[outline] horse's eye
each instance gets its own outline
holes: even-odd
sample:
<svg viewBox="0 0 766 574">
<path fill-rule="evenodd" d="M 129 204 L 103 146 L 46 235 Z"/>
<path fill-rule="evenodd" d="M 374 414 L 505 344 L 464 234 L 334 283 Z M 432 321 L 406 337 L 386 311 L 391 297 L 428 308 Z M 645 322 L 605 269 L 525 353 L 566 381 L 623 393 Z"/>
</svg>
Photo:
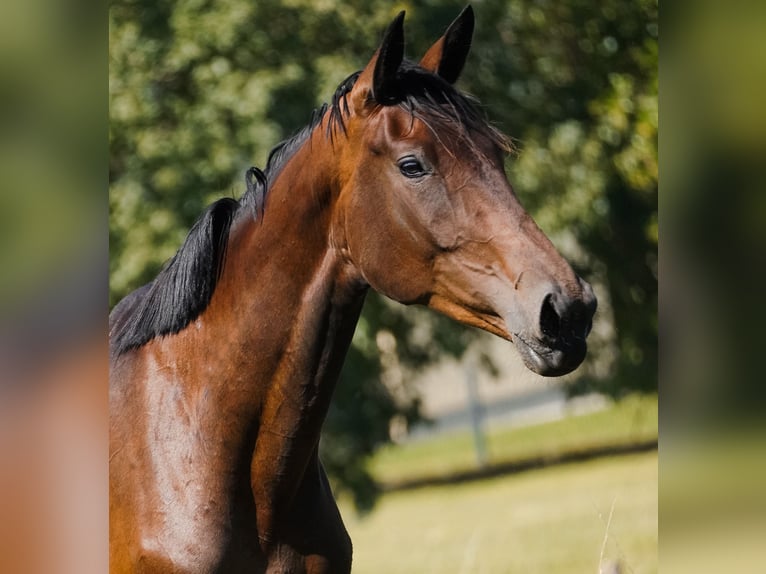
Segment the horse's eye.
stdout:
<svg viewBox="0 0 766 574">
<path fill-rule="evenodd" d="M 425 175 L 426 171 L 420 162 L 416 159 L 412 157 L 407 157 L 400 160 L 398 164 L 401 172 L 405 177 L 412 178 L 417 178 Z"/>
</svg>

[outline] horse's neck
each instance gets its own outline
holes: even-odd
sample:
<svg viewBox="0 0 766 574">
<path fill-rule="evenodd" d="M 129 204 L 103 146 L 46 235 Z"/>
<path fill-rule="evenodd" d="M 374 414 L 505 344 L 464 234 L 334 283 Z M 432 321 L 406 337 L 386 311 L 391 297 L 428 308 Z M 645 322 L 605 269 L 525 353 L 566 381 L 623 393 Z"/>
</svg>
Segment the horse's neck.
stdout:
<svg viewBox="0 0 766 574">
<path fill-rule="evenodd" d="M 233 228 L 223 274 L 208 310 L 202 318 L 211 348 L 225 348 L 216 369 L 218 380 L 225 377 L 228 387 L 239 389 L 241 401 L 246 397 L 263 412 L 253 412 L 260 420 L 260 426 L 275 426 L 275 432 L 299 432 L 284 427 L 299 419 L 302 425 L 318 429 L 356 324 L 364 295 L 349 265 L 331 245 L 330 237 L 335 203 L 330 183 L 334 178 L 315 167 L 308 168 L 305 164 L 330 166 L 331 162 L 316 143 L 304 145 L 286 165 L 269 192 L 267 204 L 261 220 L 245 219 Z M 270 411 L 279 402 L 281 417 Z M 284 409 L 297 412 L 295 417 L 284 416 Z"/>
<path fill-rule="evenodd" d="M 298 164 L 306 160 L 299 150 L 277 179 L 269 195 L 262 219 L 248 224 L 234 232 L 222 279 L 220 298 L 212 300 L 222 312 L 217 317 L 235 319 L 236 330 L 223 319 L 216 329 L 217 335 L 231 341 L 236 361 L 224 367 L 240 393 L 241 400 L 249 402 L 256 435 L 250 467 L 250 481 L 258 516 L 258 531 L 263 544 L 268 545 L 278 537 L 278 520 L 285 520 L 285 513 L 303 483 L 305 469 L 316 452 L 321 427 L 363 303 L 365 290 L 351 266 L 332 245 L 331 235 L 336 201 L 329 183 L 333 178 Z M 320 153 L 316 144 L 311 153 Z"/>
</svg>

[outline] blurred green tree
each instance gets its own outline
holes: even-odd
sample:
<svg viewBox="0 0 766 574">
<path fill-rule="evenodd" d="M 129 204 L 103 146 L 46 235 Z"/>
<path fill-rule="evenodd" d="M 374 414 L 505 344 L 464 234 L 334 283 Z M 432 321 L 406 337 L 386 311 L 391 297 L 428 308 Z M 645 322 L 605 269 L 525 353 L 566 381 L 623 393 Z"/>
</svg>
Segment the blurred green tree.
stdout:
<svg viewBox="0 0 766 574">
<path fill-rule="evenodd" d="M 412 58 L 424 52 L 462 8 L 463 2 L 430 0 L 392 3 L 343 0 L 224 0 L 220 2 L 119 0 L 110 6 L 110 305 L 151 278 L 180 245 L 188 229 L 207 204 L 224 194 L 238 196 L 244 191 L 243 174 L 250 165 L 263 165 L 271 147 L 307 123 L 311 109 L 327 99 L 345 76 L 367 63 L 387 23 L 402 8 L 408 9 L 408 53 Z M 656 390 L 657 130 L 657 5 L 655 1 L 486 0 L 477 7 L 477 32 L 461 86 L 481 99 L 491 110 L 489 116 L 520 142 L 520 156 L 509 159 L 508 170 L 522 201 L 579 270 L 598 285 L 604 328 L 595 333 L 596 358 L 574 389 L 595 388 L 616 396 L 627 390 Z M 392 421 L 410 424 L 420 417 L 417 391 L 403 384 L 410 374 L 446 352 L 457 357 L 478 334 L 423 310 L 404 309 L 371 293 L 365 308 L 323 432 L 322 457 L 338 489 L 350 490 L 359 508 L 369 508 L 378 490 L 366 468 L 366 459 L 389 438 Z"/>
</svg>

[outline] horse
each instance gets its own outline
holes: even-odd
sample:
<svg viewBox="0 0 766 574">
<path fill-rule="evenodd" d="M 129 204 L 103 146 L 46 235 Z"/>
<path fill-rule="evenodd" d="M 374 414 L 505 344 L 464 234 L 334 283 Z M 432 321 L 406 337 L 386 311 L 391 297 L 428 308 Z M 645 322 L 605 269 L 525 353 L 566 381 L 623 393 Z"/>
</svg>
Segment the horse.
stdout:
<svg viewBox="0 0 766 574">
<path fill-rule="evenodd" d="M 551 376 L 569 373 L 583 361 L 596 301 L 591 286 L 576 274 L 520 204 L 504 172 L 504 158 L 511 150 L 510 140 L 486 121 L 475 101 L 453 87 L 467 60 L 475 18 L 469 5 L 417 63 L 404 58 L 403 11 L 390 23 L 377 50 L 364 68 L 341 82 L 329 105 L 321 106 L 304 129 L 272 150 L 264 171 L 252 167 L 246 174 L 247 189 L 239 201 L 227 197 L 212 204 L 195 223 L 179 250 L 153 281 L 124 298 L 110 314 L 110 571 L 178 573 L 237 572 L 346 574 L 351 571 L 352 545 L 317 453 L 320 431 L 367 292 L 371 289 L 405 305 L 420 304 L 513 342 L 529 370 Z"/>
</svg>

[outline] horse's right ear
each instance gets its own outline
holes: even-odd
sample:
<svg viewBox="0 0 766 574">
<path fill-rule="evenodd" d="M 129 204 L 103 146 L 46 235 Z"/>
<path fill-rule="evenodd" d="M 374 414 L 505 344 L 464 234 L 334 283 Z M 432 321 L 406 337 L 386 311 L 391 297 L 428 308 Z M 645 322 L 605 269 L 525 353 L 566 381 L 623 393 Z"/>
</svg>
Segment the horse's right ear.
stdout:
<svg viewBox="0 0 766 574">
<path fill-rule="evenodd" d="M 397 78 L 397 73 L 404 56 L 404 37 L 403 24 L 405 12 L 401 11 L 391 23 L 387 29 L 380 47 L 374 69 L 372 89 L 372 97 L 380 104 L 389 104 L 395 102 L 399 94 Z"/>
<path fill-rule="evenodd" d="M 380 46 L 357 80 L 354 89 L 357 93 L 353 103 L 355 108 L 358 112 L 370 99 L 382 105 L 387 105 L 397 102 L 399 95 L 399 89 L 397 75 L 404 56 L 404 35 L 403 24 L 405 12 L 401 11 L 387 28 Z"/>
</svg>

